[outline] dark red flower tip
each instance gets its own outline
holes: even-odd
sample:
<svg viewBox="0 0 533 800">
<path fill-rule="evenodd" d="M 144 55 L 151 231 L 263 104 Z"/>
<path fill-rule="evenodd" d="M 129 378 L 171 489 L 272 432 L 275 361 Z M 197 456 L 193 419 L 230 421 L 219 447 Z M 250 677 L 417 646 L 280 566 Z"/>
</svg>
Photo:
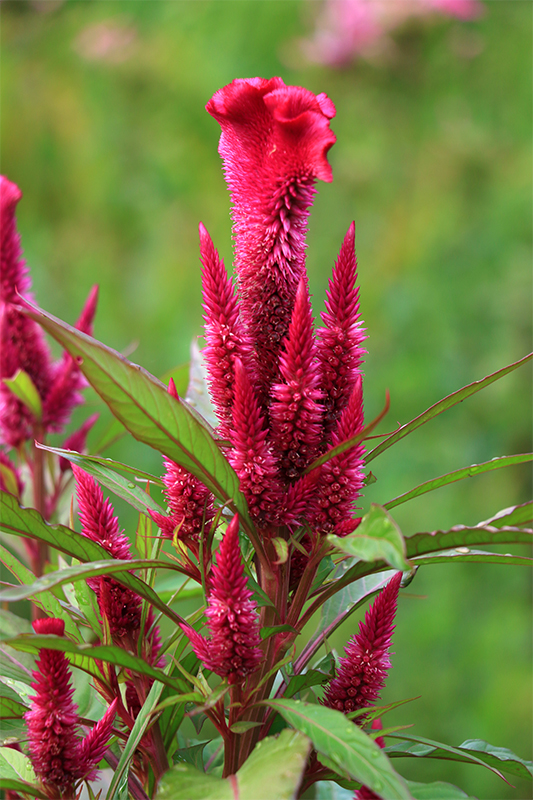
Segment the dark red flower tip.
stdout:
<svg viewBox="0 0 533 800">
<path fill-rule="evenodd" d="M 63 620 L 55 618 L 44 618 L 35 620 L 32 625 L 35 633 L 44 635 L 51 634 L 58 636 L 64 636 L 65 624 Z"/>
</svg>

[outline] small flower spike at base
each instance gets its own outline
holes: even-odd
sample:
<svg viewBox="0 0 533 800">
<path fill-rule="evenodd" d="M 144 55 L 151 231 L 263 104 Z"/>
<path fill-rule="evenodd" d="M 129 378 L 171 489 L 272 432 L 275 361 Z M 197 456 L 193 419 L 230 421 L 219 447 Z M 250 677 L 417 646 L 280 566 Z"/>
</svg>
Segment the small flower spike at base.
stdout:
<svg viewBox="0 0 533 800">
<path fill-rule="evenodd" d="M 72 699 L 73 691 L 69 662 L 63 652 L 57 650 L 41 648 L 34 673 L 32 687 L 36 693 L 31 699 L 31 709 L 25 714 L 28 730 L 29 752 L 36 775 L 41 781 L 44 792 L 53 800 L 70 800 L 75 797 L 75 785 L 82 780 L 95 780 L 97 766 L 105 754 L 112 731 L 112 724 L 115 716 L 116 700 L 111 704 L 104 716 L 94 727 L 84 740 L 80 740 L 78 733 L 79 722 L 77 708 Z M 41 619 L 32 623 L 36 634 L 64 635 L 64 621 L 57 619 Z"/>
<path fill-rule="evenodd" d="M 396 611 L 398 594 L 402 573 L 398 572 L 380 593 L 366 614 L 365 622 L 359 624 L 359 633 L 353 636 L 345 648 L 345 656 L 341 658 L 336 677 L 328 685 L 325 691 L 323 702 L 326 706 L 348 713 L 368 706 L 378 699 L 386 679 L 387 672 L 390 667 L 389 648 L 394 627 L 393 623 Z"/>
<path fill-rule="evenodd" d="M 230 684 L 242 683 L 246 676 L 256 671 L 262 658 L 262 653 L 260 649 L 259 624 L 255 601 L 251 601 L 252 592 L 247 586 L 247 579 L 244 572 L 238 534 L 239 524 L 238 515 L 234 516 L 224 535 L 217 556 L 217 562 L 212 571 L 211 584 L 206 613 L 212 640 L 207 641 L 191 627 L 181 626 L 190 640 L 194 651 L 205 667 L 222 677 L 227 676 Z"/>
</svg>

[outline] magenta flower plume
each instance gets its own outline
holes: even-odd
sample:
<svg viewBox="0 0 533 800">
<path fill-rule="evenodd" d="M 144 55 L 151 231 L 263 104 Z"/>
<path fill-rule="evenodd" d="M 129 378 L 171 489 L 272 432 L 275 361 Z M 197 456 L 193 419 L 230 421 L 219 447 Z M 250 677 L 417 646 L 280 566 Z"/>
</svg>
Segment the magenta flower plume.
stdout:
<svg viewBox="0 0 533 800">
<path fill-rule="evenodd" d="M 179 539 L 186 541 L 197 540 L 202 530 L 209 529 L 215 515 L 212 493 L 194 476 L 178 464 L 165 457 L 164 459 L 166 470 L 163 480 L 165 487 L 164 493 L 169 507 L 169 512 L 167 516 L 151 511 L 152 518 L 159 527 L 164 538 L 172 539 L 176 533 Z M 168 392 L 177 399 L 178 395 L 174 381 L 170 378 Z"/>
<path fill-rule="evenodd" d="M 269 385 L 277 378 L 277 358 L 290 323 L 297 288 L 304 271 L 306 225 L 316 180 L 332 181 L 331 169 L 325 155 L 336 139 L 328 124 L 335 114 L 334 105 L 325 94 L 314 95 L 304 88 L 285 85 L 280 78 L 265 79 L 255 78 L 235 81 L 216 92 L 205 108 L 220 123 L 222 130 L 219 147 L 233 203 L 235 262 L 241 301 L 241 316 L 253 339 L 263 392 L 267 398 Z"/>
<path fill-rule="evenodd" d="M 0 175 L 0 242 L 1 246 L 0 263 L 0 436 L 4 443 L 11 447 L 17 447 L 33 436 L 34 427 L 37 422 L 27 407 L 10 392 L 1 379 L 12 378 L 19 369 L 25 371 L 33 382 L 42 400 L 46 398 L 51 378 L 51 363 L 49 351 L 40 328 L 34 321 L 27 318 L 16 309 L 15 305 L 22 303 L 31 285 L 29 274 L 22 257 L 19 235 L 16 228 L 15 210 L 22 194 L 16 185 Z"/>
<path fill-rule="evenodd" d="M 104 547 L 113 558 L 127 560 L 131 558 L 128 538 L 119 529 L 118 521 L 110 501 L 104 498 L 101 488 L 94 479 L 77 466 L 72 466 L 77 485 L 76 489 L 80 512 L 80 518 L 83 534 Z M 126 637 L 135 639 L 139 631 L 141 620 L 141 600 L 135 593 L 110 577 L 103 576 L 98 578 L 90 578 L 87 582 L 96 594 L 100 611 L 108 620 L 112 637 L 119 640 Z"/>
<path fill-rule="evenodd" d="M 280 468 L 285 478 L 290 481 L 296 480 L 317 454 L 322 437 L 321 421 L 323 410 L 318 401 L 323 397 L 319 387 L 319 375 L 313 331 L 313 319 L 306 281 L 303 277 L 299 285 L 290 326 L 284 349 L 279 358 L 280 371 L 283 382 L 274 384 L 271 389 L 272 403 L 270 409 L 271 437 L 278 455 Z"/>
<path fill-rule="evenodd" d="M 230 461 L 240 480 L 240 487 L 247 499 L 251 514 L 259 524 L 275 523 L 278 516 L 281 490 L 276 462 L 267 439 L 267 431 L 259 403 L 242 362 L 237 358 L 235 362 L 235 397 L 233 411 L 233 429 L 230 436 L 233 448 L 229 455 Z"/>
<path fill-rule="evenodd" d="M 325 408 L 324 425 L 326 435 L 332 431 L 338 418 L 347 404 L 358 374 L 364 352 L 361 346 L 365 338 L 365 333 L 359 317 L 359 291 L 356 286 L 357 276 L 357 264 L 354 247 L 355 239 L 355 223 L 352 222 L 346 235 L 335 266 L 327 294 L 326 311 L 321 315 L 324 326 L 317 331 L 319 357 L 322 375 L 321 387 L 324 392 L 324 404 Z"/>
<path fill-rule="evenodd" d="M 164 493 L 169 509 L 169 514 L 165 516 L 157 512 L 150 512 L 153 519 L 159 527 L 164 538 L 172 539 L 177 531 L 178 540 L 186 541 L 192 539 L 198 540 L 203 529 L 209 530 L 215 514 L 213 504 L 213 495 L 199 480 L 185 469 L 166 457 L 164 459 L 166 471 L 163 480 L 165 487 Z"/>
<path fill-rule="evenodd" d="M 203 298 L 206 346 L 202 352 L 206 363 L 212 400 L 220 423 L 218 431 L 222 438 L 229 439 L 232 422 L 232 411 L 234 395 L 234 361 L 237 356 L 250 368 L 250 357 L 251 349 L 243 326 L 239 318 L 239 311 L 233 285 L 205 227 L 200 223 L 200 251 L 203 268 Z"/>
<path fill-rule="evenodd" d="M 343 536 L 352 532 L 361 520 L 352 518 L 355 502 L 360 496 L 364 481 L 363 465 L 364 445 L 360 443 L 328 461 L 322 466 L 318 490 L 318 501 L 319 509 L 316 515 L 316 521 L 321 530 Z M 342 413 L 332 437 L 333 447 L 357 435 L 363 430 L 364 422 L 362 387 L 362 378 L 358 374 L 347 406 Z"/>
<path fill-rule="evenodd" d="M 262 653 L 260 649 L 259 622 L 255 602 L 251 600 L 252 592 L 247 586 L 239 543 L 239 517 L 235 514 L 224 535 L 217 556 L 217 564 L 212 568 L 211 585 L 206 612 L 211 638 L 208 642 L 198 633 L 188 626 L 181 626 L 190 640 L 197 657 L 203 662 L 205 667 L 222 677 L 227 676 L 229 683 L 242 683 L 246 676 L 256 671 L 262 658 Z"/>
<path fill-rule="evenodd" d="M 66 351 L 58 363 L 54 365 L 50 388 L 43 406 L 43 422 L 48 431 L 60 432 L 69 421 L 73 408 L 84 401 L 79 391 L 86 387 L 87 383 L 76 362 Z M 84 307 L 75 327 L 82 332 L 92 336 L 93 322 L 96 311 L 98 296 L 98 286 L 95 285 L 90 292 Z"/>
<path fill-rule="evenodd" d="M 323 702 L 326 706 L 348 713 L 368 706 L 378 699 L 386 679 L 387 672 L 390 667 L 389 650 L 394 627 L 393 623 L 397 607 L 397 600 L 402 575 L 399 571 L 380 593 L 366 614 L 364 623 L 359 623 L 359 633 L 353 636 L 345 648 L 345 657 L 341 658 L 336 677 L 326 687 Z"/>
<path fill-rule="evenodd" d="M 84 741 L 79 740 L 77 707 L 72 700 L 73 690 L 69 663 L 64 653 L 57 650 L 42 648 L 39 654 L 32 686 L 36 693 L 31 699 L 31 708 L 25 715 L 28 728 L 29 749 L 35 773 L 41 780 L 46 794 L 54 800 L 60 798 L 73 799 L 75 782 L 84 779 L 92 780 L 96 775 L 96 767 L 105 753 L 112 731 L 111 727 L 115 715 L 116 701 L 111 705 L 101 721 L 96 725 Z M 39 619 L 32 624 L 37 634 L 64 635 L 64 621 L 57 619 Z"/>
</svg>

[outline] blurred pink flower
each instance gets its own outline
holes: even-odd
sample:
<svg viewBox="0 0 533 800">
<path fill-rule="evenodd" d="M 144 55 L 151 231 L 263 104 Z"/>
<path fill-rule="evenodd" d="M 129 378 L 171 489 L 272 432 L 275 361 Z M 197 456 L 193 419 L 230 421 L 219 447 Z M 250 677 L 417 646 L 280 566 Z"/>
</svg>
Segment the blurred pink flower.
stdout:
<svg viewBox="0 0 533 800">
<path fill-rule="evenodd" d="M 483 7 L 479 0 L 326 0 L 317 19 L 315 33 L 311 38 L 300 43 L 305 56 L 310 60 L 334 66 L 343 66 L 358 57 L 364 57 L 380 51 L 386 46 L 390 33 L 400 26 L 410 18 L 427 16 L 433 14 L 442 14 L 465 20 L 476 18 L 482 13 Z"/>
</svg>

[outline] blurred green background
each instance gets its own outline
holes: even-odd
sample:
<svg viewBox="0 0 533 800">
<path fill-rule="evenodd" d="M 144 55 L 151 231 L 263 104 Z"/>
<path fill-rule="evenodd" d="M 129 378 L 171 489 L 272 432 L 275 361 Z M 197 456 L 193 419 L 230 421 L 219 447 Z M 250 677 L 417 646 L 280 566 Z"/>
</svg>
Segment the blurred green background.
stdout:
<svg viewBox="0 0 533 800">
<path fill-rule="evenodd" d="M 320 312 L 330 271 L 350 220 L 356 219 L 362 314 L 368 330 L 365 393 L 368 420 L 382 409 L 386 387 L 391 391 L 391 410 L 382 431 L 408 421 L 441 397 L 523 356 L 530 350 L 532 177 L 532 4 L 527 0 L 486 2 L 483 18 L 471 23 L 447 20 L 409 25 L 395 36 L 396 48 L 387 60 L 334 70 L 304 62 L 294 41 L 311 33 L 318 2 L 245 0 L 58 2 L 2 2 L 2 171 L 25 192 L 17 216 L 37 300 L 47 310 L 73 323 L 93 282 L 102 287 L 95 336 L 120 351 L 135 351 L 132 358 L 158 376 L 188 359 L 190 340 L 201 333 L 201 297 L 196 226 L 203 220 L 228 265 L 232 263 L 229 204 L 217 151 L 219 128 L 203 109 L 214 91 L 237 77 L 282 75 L 285 82 L 328 94 L 338 107 L 332 126 L 339 140 L 330 153 L 335 182 L 321 185 L 310 220 L 308 264 L 316 314 Z M 467 738 L 481 738 L 531 759 L 531 579 L 526 568 L 459 564 L 423 569 L 400 599 L 393 662 L 384 701 L 421 695 L 421 699 L 389 715 L 390 724 L 414 724 L 413 733 L 457 745 Z M 531 373 L 524 367 L 405 439 L 371 464 L 377 479 L 363 502 L 383 502 L 425 480 L 466 465 L 530 449 Z M 517 467 L 464 481 L 399 507 L 394 514 L 405 534 L 477 522 L 529 497 L 531 471 Z M 449 780 L 479 798 L 530 798 L 530 786 L 517 780 L 514 790 L 484 769 L 448 762 L 395 760 L 396 767 L 412 780 Z M 125 438 L 108 455 L 160 472 L 158 455 Z M 332 642 L 340 650 L 357 625 L 353 618 Z M 135 526 L 135 520 L 118 501 L 123 526 Z"/>
</svg>

